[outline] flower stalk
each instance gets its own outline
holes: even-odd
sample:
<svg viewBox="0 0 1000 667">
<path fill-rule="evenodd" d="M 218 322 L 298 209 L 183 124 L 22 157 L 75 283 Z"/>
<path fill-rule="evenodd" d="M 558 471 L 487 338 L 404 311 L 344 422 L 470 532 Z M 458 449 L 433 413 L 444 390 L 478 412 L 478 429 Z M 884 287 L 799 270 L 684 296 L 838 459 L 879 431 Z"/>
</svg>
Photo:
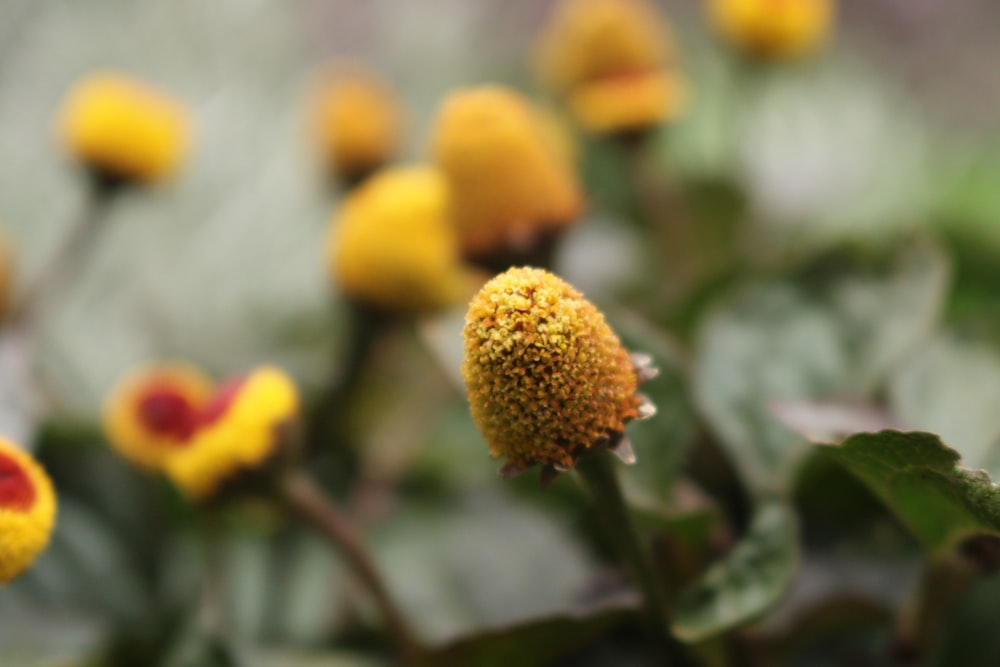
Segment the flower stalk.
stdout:
<svg viewBox="0 0 1000 667">
<path fill-rule="evenodd" d="M 303 520 L 316 528 L 330 541 L 346 560 L 350 568 L 371 595 L 384 619 L 402 662 L 408 662 L 420 654 L 422 649 L 400 607 L 390 593 L 379 572 L 370 553 L 353 525 L 314 481 L 302 469 L 285 474 L 277 486 L 278 493 L 287 506 Z"/>
</svg>

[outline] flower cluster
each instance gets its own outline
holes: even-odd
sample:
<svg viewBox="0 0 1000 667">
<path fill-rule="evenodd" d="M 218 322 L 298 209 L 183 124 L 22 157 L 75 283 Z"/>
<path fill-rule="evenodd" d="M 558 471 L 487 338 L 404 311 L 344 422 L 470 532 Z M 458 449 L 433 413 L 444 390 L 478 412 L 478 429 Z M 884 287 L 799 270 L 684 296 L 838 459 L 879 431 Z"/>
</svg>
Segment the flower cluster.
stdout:
<svg viewBox="0 0 1000 667">
<path fill-rule="evenodd" d="M 192 499 L 205 500 L 220 491 L 224 483 L 244 472 L 256 471 L 286 440 L 284 429 L 294 421 L 298 412 L 298 396 L 292 381 L 279 370 L 268 367 L 259 368 L 246 376 L 215 387 L 200 371 L 186 364 L 145 366 L 126 375 L 108 396 L 104 411 L 105 431 L 112 445 L 127 459 L 146 468 L 162 470 Z"/>
<path fill-rule="evenodd" d="M 56 497 L 50 480 L 45 472 L 31 456 L 4 438 L 0 437 L 0 584 L 8 582 L 28 568 L 48 544 L 54 526 L 57 506 Z"/>
<path fill-rule="evenodd" d="M 583 127 L 600 134 L 634 135 L 676 118 L 685 110 L 688 86 L 674 64 L 676 58 L 665 21 L 643 0 L 564 0 L 555 10 L 539 39 L 538 64 L 540 78 L 556 95 L 565 98 L 571 110 Z"/>
<path fill-rule="evenodd" d="M 505 474 L 515 474 L 537 463 L 549 470 L 571 469 L 580 455 L 596 446 L 615 447 L 621 444 L 625 423 L 650 414 L 650 407 L 637 392 L 638 383 L 647 377 L 647 370 L 638 368 L 600 312 L 570 285 L 547 271 L 531 268 L 513 268 L 488 282 L 471 302 L 464 329 L 465 353 L 463 372 L 473 415 L 494 457 L 506 456 Z"/>
</svg>

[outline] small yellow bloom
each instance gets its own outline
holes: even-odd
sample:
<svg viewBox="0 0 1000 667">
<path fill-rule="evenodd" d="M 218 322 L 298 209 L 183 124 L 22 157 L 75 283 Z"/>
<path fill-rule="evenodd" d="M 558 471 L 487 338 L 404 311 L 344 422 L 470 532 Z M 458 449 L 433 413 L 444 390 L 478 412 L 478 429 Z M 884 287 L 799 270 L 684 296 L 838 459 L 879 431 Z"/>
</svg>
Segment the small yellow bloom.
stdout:
<svg viewBox="0 0 1000 667">
<path fill-rule="evenodd" d="M 48 544 L 55 521 L 57 506 L 56 497 L 50 480 L 45 472 L 31 456 L 0 436 L 0 584 L 8 582 L 29 567 Z"/>
<path fill-rule="evenodd" d="M 517 93 L 501 86 L 484 86 L 455 92 L 447 98 L 438 114 L 433 141 L 436 162 L 443 170 L 451 186 L 453 219 L 457 227 L 463 255 L 475 260 L 518 253 L 530 249 L 542 238 L 555 234 L 575 221 L 582 207 L 581 194 L 564 156 L 558 154 L 550 130 L 541 127 L 537 111 Z"/>
<path fill-rule="evenodd" d="M 583 127 L 595 133 L 625 133 L 645 130 L 662 122 L 677 119 L 687 105 L 687 84 L 681 76 L 674 72 L 652 72 L 639 74 L 604 78 L 577 86 L 569 97 L 569 106 Z"/>
<path fill-rule="evenodd" d="M 392 313 L 419 313 L 440 309 L 454 304 L 472 292 L 466 290 L 468 277 L 460 258 L 455 232 L 449 217 L 449 187 L 441 172 L 433 167 L 398 167 L 384 170 L 349 194 L 336 215 L 328 234 L 327 249 L 331 277 L 343 293 L 358 301 Z"/>
<path fill-rule="evenodd" d="M 102 73 L 85 78 L 72 89 L 62 108 L 59 121 L 59 133 L 66 150 L 73 156 L 102 176 L 115 181 L 151 183 L 163 180 L 177 170 L 189 151 L 190 137 L 189 121 L 185 110 L 180 104 L 165 94 L 141 82 L 120 74 Z"/>
<path fill-rule="evenodd" d="M 600 312 L 570 285 L 549 272 L 531 268 L 513 268 L 489 281 L 470 304 L 464 331 L 465 357 L 462 369 L 473 416 L 494 457 L 506 456 L 505 470 L 516 472 L 536 464 L 559 470 L 571 468 L 579 455 L 587 450 L 620 438 L 627 421 L 639 417 L 643 399 L 636 392 L 640 378 L 631 358 Z"/>
<path fill-rule="evenodd" d="M 682 78 L 674 70 L 674 48 L 664 19 L 645 0 L 562 0 L 539 37 L 538 66 L 540 78 L 554 93 L 568 100 L 570 108 L 583 127 L 594 132 L 607 134 L 628 133 L 650 129 L 662 122 L 676 119 L 684 109 L 686 99 Z"/>
<path fill-rule="evenodd" d="M 336 175 L 346 183 L 354 183 L 391 161 L 399 151 L 402 132 L 402 115 L 399 102 L 394 93 L 377 74 L 356 63 L 340 63 L 332 68 L 316 95 L 313 110 L 313 131 L 322 153 Z"/>
<path fill-rule="evenodd" d="M 207 500 L 225 482 L 243 473 L 260 470 L 283 442 L 282 429 L 297 417 L 299 406 L 297 390 L 289 377 L 275 368 L 261 367 L 248 376 L 223 385 L 202 412 L 199 425 L 188 446 L 181 448 L 166 460 L 166 473 L 192 500 Z"/>
<path fill-rule="evenodd" d="M 710 20 L 721 35 L 750 56 L 763 59 L 782 59 L 799 57 L 814 52 L 826 42 L 833 28 L 835 8 L 832 0 L 709 0 L 708 8 Z"/>
<path fill-rule="evenodd" d="M 199 416 L 211 397 L 213 389 L 212 382 L 198 369 L 186 364 L 157 364 L 136 369 L 121 379 L 108 396 L 103 407 L 103 422 L 106 435 L 113 446 L 121 455 L 136 464 L 151 469 L 161 469 L 167 458 L 188 445 L 199 421 Z"/>
</svg>

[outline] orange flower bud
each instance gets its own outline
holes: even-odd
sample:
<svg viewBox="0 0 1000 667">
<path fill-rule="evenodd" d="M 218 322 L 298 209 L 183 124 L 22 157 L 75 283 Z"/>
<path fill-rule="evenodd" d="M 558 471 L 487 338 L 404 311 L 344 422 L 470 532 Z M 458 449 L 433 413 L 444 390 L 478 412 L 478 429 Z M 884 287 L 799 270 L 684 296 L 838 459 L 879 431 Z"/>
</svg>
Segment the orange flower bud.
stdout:
<svg viewBox="0 0 1000 667">
<path fill-rule="evenodd" d="M 489 281 L 471 302 L 464 329 L 465 353 L 463 372 L 473 416 L 494 457 L 507 457 L 502 473 L 514 475 L 535 464 L 541 464 L 550 478 L 557 471 L 572 468 L 579 456 L 593 447 L 611 447 L 630 459 L 627 440 L 622 437 L 626 422 L 652 414 L 652 408 L 637 392 L 639 382 L 651 376 L 645 368 L 638 368 L 600 312 L 571 286 L 551 273 L 535 268 L 513 268 Z"/>
<path fill-rule="evenodd" d="M 340 63 L 332 67 L 316 94 L 312 122 L 315 138 L 327 162 L 340 180 L 349 184 L 356 183 L 380 167 L 390 162 L 399 151 L 402 135 L 402 113 L 396 95 L 376 73 L 356 63 Z"/>
<path fill-rule="evenodd" d="M 103 73 L 88 77 L 74 87 L 64 103 L 59 120 L 60 137 L 67 151 L 103 178 L 112 181 L 153 183 L 165 179 L 177 170 L 189 151 L 190 131 L 186 110 L 172 98 L 140 81 L 119 74 Z"/>
<path fill-rule="evenodd" d="M 50 479 L 33 457 L 0 436 L 0 584 L 10 581 L 30 566 L 47 545 L 54 527 L 57 503 Z"/>
<path fill-rule="evenodd" d="M 833 28 L 835 8 L 832 0 L 709 0 L 708 7 L 710 20 L 721 35 L 749 56 L 764 59 L 786 59 L 804 56 L 819 49 L 828 39 Z"/>
<path fill-rule="evenodd" d="M 574 223 L 582 207 L 582 200 L 574 175 L 569 171 L 565 156 L 559 154 L 549 129 L 540 125 L 538 112 L 519 94 L 501 86 L 483 86 L 453 93 L 445 101 L 438 115 L 433 140 L 434 153 L 451 186 L 453 218 L 457 226 L 461 248 L 466 257 L 489 264 L 496 257 L 528 254 L 542 242 Z"/>
</svg>

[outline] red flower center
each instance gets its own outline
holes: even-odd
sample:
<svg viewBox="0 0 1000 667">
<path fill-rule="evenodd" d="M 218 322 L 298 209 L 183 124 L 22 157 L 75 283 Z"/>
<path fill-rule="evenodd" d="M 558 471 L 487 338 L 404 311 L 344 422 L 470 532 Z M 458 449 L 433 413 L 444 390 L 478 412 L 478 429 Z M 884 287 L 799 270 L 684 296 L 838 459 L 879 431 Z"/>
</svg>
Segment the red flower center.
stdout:
<svg viewBox="0 0 1000 667">
<path fill-rule="evenodd" d="M 29 511 L 34 503 L 36 494 L 34 486 L 30 478 L 18 461 L 4 453 L 0 451 L 0 508 L 24 512 Z"/>
<path fill-rule="evenodd" d="M 240 377 L 228 381 L 219 387 L 213 396 L 197 416 L 197 428 L 206 427 L 216 422 L 224 415 L 239 393 L 245 382 L 246 378 Z"/>
<path fill-rule="evenodd" d="M 198 415 L 196 407 L 185 395 L 169 384 L 164 383 L 149 387 L 143 394 L 138 405 L 139 418 L 144 426 L 152 432 L 165 436 L 174 444 L 183 445 L 193 433 L 197 425 Z"/>
</svg>

